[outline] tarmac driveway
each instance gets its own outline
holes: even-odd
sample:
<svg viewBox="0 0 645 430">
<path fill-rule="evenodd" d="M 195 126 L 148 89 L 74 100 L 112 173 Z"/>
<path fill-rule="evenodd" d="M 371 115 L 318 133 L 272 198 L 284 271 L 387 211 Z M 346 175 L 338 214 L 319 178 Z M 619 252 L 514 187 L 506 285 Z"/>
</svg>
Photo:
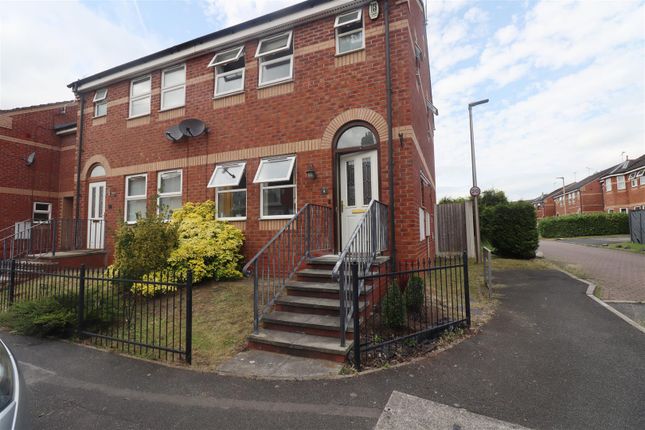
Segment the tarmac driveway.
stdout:
<svg viewBox="0 0 645 430">
<path fill-rule="evenodd" d="M 478 336 L 469 339 L 444 352 L 409 365 L 349 378 L 321 381 L 272 381 L 243 379 L 162 366 L 58 341 L 41 340 L 0 333 L 11 346 L 23 369 L 30 391 L 35 429 L 136 429 L 333 428 L 373 428 L 393 390 L 533 428 L 596 429 L 619 428 L 645 429 L 645 336 L 585 296 L 585 285 L 557 271 L 509 271 L 495 274 L 496 282 L 508 285 L 497 290 L 501 302 L 497 314 Z"/>
</svg>

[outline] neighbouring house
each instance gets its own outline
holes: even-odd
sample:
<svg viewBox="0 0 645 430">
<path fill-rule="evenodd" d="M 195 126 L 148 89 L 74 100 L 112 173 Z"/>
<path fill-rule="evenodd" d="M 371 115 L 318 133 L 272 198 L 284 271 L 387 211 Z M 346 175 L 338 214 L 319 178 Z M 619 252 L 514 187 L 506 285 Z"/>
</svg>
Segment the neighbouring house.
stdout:
<svg viewBox="0 0 645 430">
<path fill-rule="evenodd" d="M 555 206 L 554 195 L 561 191 L 557 189 L 548 194 L 543 194 L 539 197 L 531 201 L 536 210 L 536 215 L 539 220 L 540 218 L 555 216 L 556 212 Z"/>
<path fill-rule="evenodd" d="M 637 209 L 645 209 L 645 154 L 633 160 L 628 159 L 609 170 L 600 178 L 603 184 L 602 189 L 604 200 L 604 210 L 610 213 L 615 212 L 626 212 Z"/>
<path fill-rule="evenodd" d="M 104 250 L 110 260 L 113 250 L 113 231 L 120 221 L 135 223 L 138 216 L 160 208 L 170 211 L 189 201 L 215 200 L 217 216 L 245 231 L 244 252 L 256 281 L 255 334 L 252 343 L 261 348 L 294 351 L 335 359 L 344 358 L 352 308 L 347 294 L 349 263 L 360 260 L 364 272 L 379 262 L 433 258 L 435 251 L 434 237 L 435 177 L 433 136 L 436 110 L 432 102 L 424 4 L 419 0 L 388 1 L 310 0 L 169 48 L 70 83 L 79 103 L 74 151 L 60 152 L 75 157 L 74 166 L 59 166 L 65 177 L 65 196 L 73 197 L 71 212 L 53 206 L 51 217 L 74 225 L 74 244 L 86 250 Z M 310 337 L 289 338 L 293 331 L 309 333 Z M 324 314 L 314 322 L 309 316 Z"/>
<path fill-rule="evenodd" d="M 565 186 L 564 190 L 560 189 L 556 189 L 551 195 L 554 201 L 555 216 L 561 216 L 567 214 L 576 214 L 596 212 L 603 212 L 604 206 L 602 187 L 599 179 L 611 169 L 607 169 L 589 176 L 577 182 Z"/>
</svg>

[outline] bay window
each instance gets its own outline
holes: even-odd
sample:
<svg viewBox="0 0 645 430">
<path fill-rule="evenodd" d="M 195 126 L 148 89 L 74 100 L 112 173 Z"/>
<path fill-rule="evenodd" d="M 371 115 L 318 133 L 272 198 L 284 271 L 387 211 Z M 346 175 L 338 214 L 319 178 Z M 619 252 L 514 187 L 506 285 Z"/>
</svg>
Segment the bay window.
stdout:
<svg viewBox="0 0 645 430">
<path fill-rule="evenodd" d="M 245 67 L 244 46 L 238 47 L 223 51 L 215 55 L 207 67 L 215 67 L 215 86 L 214 97 L 230 94 L 244 90 Z"/>
<path fill-rule="evenodd" d="M 626 189 L 625 176 L 623 175 L 619 175 L 621 176 L 617 176 L 617 190 L 622 190 Z"/>
<path fill-rule="evenodd" d="M 261 218 L 268 219 L 274 218 L 279 219 L 290 218 L 295 214 L 296 204 L 296 187 L 294 167 L 295 165 L 295 156 L 288 156 L 272 158 L 262 159 L 255 176 L 254 183 L 261 183 Z"/>
<path fill-rule="evenodd" d="M 607 178 L 606 177 L 605 184 L 605 191 L 608 192 L 612 191 L 612 181 L 611 177 Z"/>
<path fill-rule="evenodd" d="M 147 180 L 147 174 L 140 174 L 138 175 L 127 176 L 125 179 L 125 208 L 124 215 L 126 223 L 135 223 L 139 217 L 146 217 L 146 202 Z"/>
<path fill-rule="evenodd" d="M 259 60 L 259 86 L 266 85 L 291 80 L 293 76 L 293 59 L 292 38 L 293 32 L 289 31 L 260 40 L 255 55 Z"/>
<path fill-rule="evenodd" d="M 160 172 L 158 175 L 158 213 L 164 213 L 165 219 L 170 219 L 173 210 L 177 209 L 182 207 L 182 170 L 173 170 L 171 171 Z"/>
<path fill-rule="evenodd" d="M 209 188 L 216 188 L 216 215 L 218 219 L 231 220 L 241 220 L 246 219 L 246 200 L 247 196 L 246 185 L 246 177 L 245 170 L 246 162 L 237 162 L 217 165 L 213 173 L 207 186 Z"/>
</svg>

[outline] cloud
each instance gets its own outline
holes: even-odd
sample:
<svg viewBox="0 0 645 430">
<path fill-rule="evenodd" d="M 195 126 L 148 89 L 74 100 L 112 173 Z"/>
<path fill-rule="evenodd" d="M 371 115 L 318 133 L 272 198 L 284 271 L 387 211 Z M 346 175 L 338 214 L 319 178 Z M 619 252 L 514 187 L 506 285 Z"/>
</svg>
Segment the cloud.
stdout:
<svg viewBox="0 0 645 430">
<path fill-rule="evenodd" d="M 436 52 L 430 63 L 433 70 L 433 99 L 440 110 L 435 137 L 438 195 L 466 195 L 470 185 L 470 159 L 467 104 L 475 99 L 490 98 L 492 102 L 474 109 L 479 185 L 484 188 L 496 187 L 505 190 L 513 198 L 531 198 L 555 188 L 554 177 L 564 175 L 569 183 L 586 175 L 588 166 L 595 172 L 618 162 L 622 150 L 634 157 L 645 153 L 645 59 L 643 24 L 645 8 L 642 2 L 539 2 L 505 19 L 490 19 L 481 30 L 487 32 L 483 37 L 458 39 L 442 37 L 455 31 L 452 23 L 465 20 L 470 10 L 467 5 L 442 14 L 428 27 L 431 51 Z M 473 55 L 465 61 L 452 60 L 452 52 L 466 51 Z M 438 73 L 433 69 L 438 65 L 448 65 Z M 449 56 L 449 60 L 438 58 L 437 54 Z"/>
<path fill-rule="evenodd" d="M 245 21 L 283 8 L 299 2 L 292 0 L 241 0 L 236 1 L 226 0 L 202 0 L 202 6 L 205 14 L 215 21 L 226 26 L 234 25 Z"/>
<path fill-rule="evenodd" d="M 139 26 L 134 26 L 112 22 L 104 15 L 90 9 L 78 1 L 64 2 L 15 2 L 4 5 L 0 21 L 0 108 L 5 109 L 14 107 L 72 99 L 74 94 L 65 86 L 77 79 L 123 63 L 163 48 L 167 43 Z M 134 22 L 140 22 L 141 18 L 136 4 L 116 3 L 117 11 Z"/>
</svg>

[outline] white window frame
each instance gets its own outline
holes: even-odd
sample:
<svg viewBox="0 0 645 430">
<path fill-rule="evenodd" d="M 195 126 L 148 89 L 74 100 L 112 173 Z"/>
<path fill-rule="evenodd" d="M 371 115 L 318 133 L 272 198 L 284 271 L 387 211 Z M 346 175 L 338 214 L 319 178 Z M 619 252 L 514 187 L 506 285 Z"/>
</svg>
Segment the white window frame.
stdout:
<svg viewBox="0 0 645 430">
<path fill-rule="evenodd" d="M 157 214 L 161 213 L 161 209 L 160 202 L 162 198 L 177 197 L 182 197 L 182 207 L 183 205 L 183 169 L 172 169 L 158 172 L 157 177 Z M 163 175 L 169 173 L 179 173 L 180 177 L 179 192 L 171 192 L 163 193 L 160 191 L 161 187 L 161 179 Z"/>
<path fill-rule="evenodd" d="M 269 55 L 290 49 L 292 45 L 293 39 L 293 30 L 289 30 L 291 31 L 284 32 L 277 34 L 272 35 L 268 37 L 261 39 L 258 43 L 255 55 L 256 58 L 260 58 L 264 56 Z M 282 47 L 276 48 L 270 51 L 260 53 L 261 48 L 263 44 L 269 41 L 283 37 L 286 33 L 288 36 L 287 43 Z"/>
<path fill-rule="evenodd" d="M 161 82 L 160 105 L 160 111 L 162 111 L 180 108 L 185 106 L 186 102 L 186 75 L 187 73 L 186 64 L 182 64 L 178 65 L 175 65 L 162 70 L 161 75 Z M 182 88 L 184 96 L 182 103 L 178 105 L 168 106 L 164 106 L 164 94 L 168 92 L 176 90 Z M 165 85 L 165 79 L 166 73 L 173 72 L 181 69 L 183 69 L 184 75 L 184 79 L 182 83 L 167 87 Z"/>
<path fill-rule="evenodd" d="M 296 155 L 289 155 L 289 156 L 285 156 L 265 158 L 261 159 L 253 181 L 255 183 L 283 182 L 289 180 L 292 174 L 295 166 Z M 290 165 L 287 174 L 283 177 L 276 178 L 269 181 L 267 180 L 259 180 L 260 173 L 264 165 L 269 163 L 284 160 L 290 160 Z"/>
<path fill-rule="evenodd" d="M 430 212 L 426 211 L 425 212 L 425 223 L 426 237 L 431 237 L 432 235 L 432 218 Z"/>
<path fill-rule="evenodd" d="M 629 212 L 628 209 L 629 208 L 620 208 L 619 211 L 621 213 L 627 213 Z"/>
<path fill-rule="evenodd" d="M 620 175 L 616 177 L 617 179 L 617 190 L 625 190 L 626 188 L 626 184 L 625 177 L 624 175 Z M 622 182 L 621 180 L 622 178 Z"/>
<path fill-rule="evenodd" d="M 107 106 L 108 108 L 107 102 L 108 88 L 102 88 L 97 90 L 96 91 L 93 99 L 94 105 L 94 118 L 106 116 L 107 114 Z M 105 106 L 105 113 L 99 115 L 98 110 L 100 106 Z"/>
<path fill-rule="evenodd" d="M 235 162 L 220 164 L 216 166 L 211 176 L 207 185 L 207 188 L 215 188 L 235 186 L 239 186 L 241 179 L 244 174 L 246 166 L 246 161 L 242 161 L 238 162 Z M 213 184 L 215 178 L 218 170 L 223 170 L 232 167 L 237 167 L 242 166 L 242 171 L 241 169 L 242 174 L 237 181 L 237 183 L 232 183 L 218 186 Z"/>
<path fill-rule="evenodd" d="M 350 53 L 359 51 L 365 49 L 365 24 L 362 15 L 362 9 L 352 11 L 337 16 L 334 24 L 335 32 L 336 55 L 344 55 Z M 361 47 L 346 51 L 340 53 L 339 46 L 340 48 L 339 40 L 340 36 L 345 36 L 353 34 L 361 31 L 363 35 Z M 359 11 L 357 18 L 347 22 L 339 24 L 339 18 Z M 345 32 L 341 33 L 342 27 L 361 21 L 361 28 L 352 30 Z"/>
<path fill-rule="evenodd" d="M 422 241 L 426 239 L 425 224 L 426 223 L 425 216 L 425 210 L 422 208 L 420 206 L 418 210 L 419 214 L 419 241 Z"/>
<path fill-rule="evenodd" d="M 152 82 L 151 75 L 145 75 L 131 80 L 130 85 L 129 115 L 129 119 L 134 118 L 150 115 L 151 111 Z M 134 97 L 132 95 L 134 84 L 146 80 L 150 81 L 150 92 Z M 132 116 L 132 107 L 134 102 L 145 99 L 148 98 L 148 112 Z"/>
<path fill-rule="evenodd" d="M 34 222 L 41 223 L 47 223 L 51 220 L 52 212 L 52 203 L 48 202 L 34 202 L 32 208 L 32 220 L 34 220 Z M 36 221 L 34 215 L 37 214 L 46 214 L 47 216 L 47 220 L 45 221 Z M 37 205 L 47 205 L 48 209 L 47 210 L 37 209 L 39 210 L 36 209 Z"/>
<path fill-rule="evenodd" d="M 297 180 L 295 162 L 296 156 L 294 155 L 284 157 L 274 157 L 262 159 L 261 160 L 254 179 L 254 183 L 260 183 L 260 220 L 283 219 L 290 219 L 294 217 L 297 212 Z M 294 188 L 294 199 L 293 203 L 294 211 L 293 215 L 264 215 L 264 190 L 269 189 L 281 189 L 283 188 Z M 262 166 L 266 163 L 275 160 L 286 159 L 292 159 L 291 165 L 289 169 L 289 174 L 285 179 L 283 177 L 269 181 L 258 181 L 258 176 Z M 293 178 L 293 183 L 285 185 L 267 185 L 276 182 L 284 182 L 290 180 L 288 179 Z"/>
<path fill-rule="evenodd" d="M 611 177 L 605 179 L 605 190 L 606 192 L 610 192 L 613 190 L 612 185 L 612 181 Z"/>
<path fill-rule="evenodd" d="M 242 55 L 244 51 L 244 45 L 229 49 L 216 53 L 210 62 L 207 67 L 214 67 L 227 64 L 233 62 L 238 61 Z M 235 57 L 227 60 L 217 61 L 217 57 L 236 50 L 238 51 Z"/>
<path fill-rule="evenodd" d="M 206 188 L 216 188 L 216 195 L 215 199 L 216 209 L 216 218 L 220 220 L 231 221 L 244 221 L 247 219 L 248 201 L 248 176 L 247 179 L 247 183 L 245 188 L 238 188 L 242 178 L 245 175 L 246 161 L 241 161 L 243 162 L 229 163 L 217 165 Z M 244 217 L 219 217 L 219 195 L 226 193 L 234 193 L 237 192 L 245 192 L 245 213 Z M 211 185 L 219 168 L 223 169 L 235 165 L 243 165 L 242 172 L 237 183 L 233 183 L 225 186 L 217 186 Z"/>
<path fill-rule="evenodd" d="M 124 216 L 124 221 L 128 224 L 135 224 L 137 220 L 131 221 L 128 220 L 128 203 L 132 201 L 138 201 L 142 200 L 147 201 L 147 174 L 136 174 L 134 175 L 129 175 L 125 177 L 125 193 Z M 129 179 L 137 177 L 143 177 L 145 180 L 144 191 L 143 195 L 129 196 Z"/>
<path fill-rule="evenodd" d="M 283 82 L 287 82 L 293 80 L 293 69 L 294 67 L 293 54 L 286 55 L 288 56 L 281 57 L 266 61 L 260 58 L 259 73 L 259 82 L 258 87 L 264 87 L 269 86 L 276 83 Z M 263 81 L 263 68 L 269 65 L 280 62 L 285 62 L 288 60 L 290 64 L 290 71 L 288 76 L 267 81 Z"/>
<path fill-rule="evenodd" d="M 215 77 L 214 98 L 215 98 L 243 92 L 245 88 L 245 67 L 241 68 L 222 73 L 218 73 L 217 67 L 215 70 Z M 223 92 L 218 93 L 218 78 L 224 78 L 229 75 L 241 72 L 242 72 L 242 78 L 241 76 L 242 84 L 241 88 L 238 88 Z"/>
</svg>

